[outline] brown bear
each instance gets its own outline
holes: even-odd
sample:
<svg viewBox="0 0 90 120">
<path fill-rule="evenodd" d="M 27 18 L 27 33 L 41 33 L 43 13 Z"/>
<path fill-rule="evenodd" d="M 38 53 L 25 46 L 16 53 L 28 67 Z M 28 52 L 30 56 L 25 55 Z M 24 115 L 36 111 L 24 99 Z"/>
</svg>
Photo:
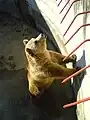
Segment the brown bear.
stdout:
<svg viewBox="0 0 90 120">
<path fill-rule="evenodd" d="M 63 62 L 63 60 L 65 56 L 59 53 L 49 50 L 47 50 L 46 37 L 44 34 L 40 34 L 37 38 L 32 38 L 30 41 L 26 39 L 24 40 L 23 41 L 23 42 L 25 46 L 25 52 L 27 60 L 27 71 L 28 71 L 27 75 L 29 83 L 29 90 L 31 94 L 35 96 L 39 95 L 46 89 L 50 86 L 55 79 L 59 79 L 62 80 L 77 71 L 77 69 L 75 68 L 70 69 L 65 67 L 64 64 L 68 63 L 69 62 L 73 62 L 75 61 L 75 57 L 72 57 L 72 56 L 68 58 Z"/>
</svg>

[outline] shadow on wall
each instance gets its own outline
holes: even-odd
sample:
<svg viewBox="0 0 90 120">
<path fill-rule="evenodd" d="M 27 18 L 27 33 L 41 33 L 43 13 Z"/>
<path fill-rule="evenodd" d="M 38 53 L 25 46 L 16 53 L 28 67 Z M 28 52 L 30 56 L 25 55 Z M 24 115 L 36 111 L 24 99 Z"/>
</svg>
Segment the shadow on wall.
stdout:
<svg viewBox="0 0 90 120">
<path fill-rule="evenodd" d="M 78 75 L 75 77 L 74 76 L 73 82 L 73 86 L 75 89 L 74 88 L 75 92 L 74 91 L 75 95 L 76 99 L 77 97 L 77 95 L 82 83 L 82 81 L 86 73 L 86 70 L 83 71 Z M 85 50 L 83 50 L 83 54 L 80 60 L 78 61 L 77 62 L 77 66 L 81 67 L 82 68 L 86 66 L 85 55 Z M 80 65 L 82 66 L 79 66 Z"/>
</svg>

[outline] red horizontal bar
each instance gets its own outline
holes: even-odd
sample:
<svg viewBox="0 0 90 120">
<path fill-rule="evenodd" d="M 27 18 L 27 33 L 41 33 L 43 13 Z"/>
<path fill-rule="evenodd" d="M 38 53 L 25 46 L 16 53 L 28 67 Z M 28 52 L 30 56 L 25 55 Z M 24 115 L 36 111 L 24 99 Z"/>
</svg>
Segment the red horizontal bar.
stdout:
<svg viewBox="0 0 90 120">
<path fill-rule="evenodd" d="M 63 108 L 66 108 L 79 104 L 87 101 L 90 100 L 90 97 L 86 98 L 85 98 L 81 100 L 68 104 L 64 105 Z"/>
<path fill-rule="evenodd" d="M 79 45 L 67 56 L 62 60 L 64 61 L 72 54 L 83 44 L 86 42 L 90 41 L 90 39 L 88 39 L 84 41 Z"/>
<path fill-rule="evenodd" d="M 65 44 L 66 45 L 75 35 L 82 27 L 90 26 L 90 24 L 85 24 L 81 26 L 80 26 L 73 35 L 69 38 Z"/>
<path fill-rule="evenodd" d="M 74 18 L 65 32 L 63 36 L 65 36 L 68 31 L 75 20 L 79 15 L 86 14 L 90 13 L 90 11 L 85 11 L 87 12 L 82 12 L 77 14 Z"/>
<path fill-rule="evenodd" d="M 60 23 L 62 23 L 69 11 L 73 4 L 78 1 L 82 1 L 80 0 L 76 0 L 74 1 L 73 1 L 66 13 L 62 19 Z"/>
<path fill-rule="evenodd" d="M 90 67 L 90 65 L 86 66 L 73 74 L 68 77 L 61 82 L 61 83 L 65 83 L 66 82 L 80 73 L 86 69 Z"/>
</svg>

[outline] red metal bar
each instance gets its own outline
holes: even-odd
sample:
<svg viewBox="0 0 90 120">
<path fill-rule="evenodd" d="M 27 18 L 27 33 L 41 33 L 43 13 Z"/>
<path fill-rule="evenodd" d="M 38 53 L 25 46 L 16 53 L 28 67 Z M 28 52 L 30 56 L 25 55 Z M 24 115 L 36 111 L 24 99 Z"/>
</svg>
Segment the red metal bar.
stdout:
<svg viewBox="0 0 90 120">
<path fill-rule="evenodd" d="M 61 4 L 62 0 L 58 3 L 57 7 L 58 6 Z"/>
<path fill-rule="evenodd" d="M 75 31 L 75 32 L 67 41 L 65 44 L 66 45 L 75 35 L 81 28 L 88 26 L 90 26 L 90 24 L 85 24 L 81 26 Z"/>
<path fill-rule="evenodd" d="M 66 82 L 80 73 L 86 69 L 90 67 L 90 65 L 86 66 L 81 69 L 68 77 L 61 82 L 61 83 L 65 83 Z"/>
<path fill-rule="evenodd" d="M 84 41 L 80 44 L 68 55 L 62 60 L 64 61 L 65 60 L 72 54 L 83 44 L 86 42 L 90 41 L 90 39 L 88 39 Z"/>
<path fill-rule="evenodd" d="M 69 11 L 72 6 L 75 2 L 82 1 L 80 0 L 76 0 L 74 1 L 73 1 L 66 13 L 62 19 L 60 23 L 62 23 Z"/>
<path fill-rule="evenodd" d="M 85 98 L 81 100 L 68 104 L 64 105 L 63 108 L 66 108 L 79 104 L 87 101 L 90 100 L 90 97 L 86 98 Z"/>
<path fill-rule="evenodd" d="M 79 15 L 86 14 L 90 13 L 90 11 L 85 11 L 87 12 L 82 12 L 77 14 L 74 18 L 65 32 L 63 36 L 65 36 L 68 31 L 75 20 Z"/>
<path fill-rule="evenodd" d="M 69 2 L 71 0 L 68 0 L 64 7 L 62 9 L 59 14 L 62 13 L 62 12 L 65 8 Z"/>
<path fill-rule="evenodd" d="M 90 65 L 89 65 L 85 67 L 76 72 L 62 81 L 62 83 L 64 83 L 73 77 L 77 75 L 84 70 L 90 67 Z M 84 41 L 79 45 L 67 56 L 62 60 L 64 61 L 65 60 L 73 53 L 83 44 L 86 42 L 90 41 L 90 39 L 88 39 Z"/>
</svg>

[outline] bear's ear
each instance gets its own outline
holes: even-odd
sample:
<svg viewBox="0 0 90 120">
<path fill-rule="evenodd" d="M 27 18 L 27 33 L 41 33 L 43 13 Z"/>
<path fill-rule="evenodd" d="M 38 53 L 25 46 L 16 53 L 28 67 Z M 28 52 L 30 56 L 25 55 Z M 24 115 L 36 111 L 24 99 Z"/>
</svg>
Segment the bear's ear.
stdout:
<svg viewBox="0 0 90 120">
<path fill-rule="evenodd" d="M 24 46 L 28 43 L 28 39 L 24 39 L 23 42 Z"/>
</svg>

